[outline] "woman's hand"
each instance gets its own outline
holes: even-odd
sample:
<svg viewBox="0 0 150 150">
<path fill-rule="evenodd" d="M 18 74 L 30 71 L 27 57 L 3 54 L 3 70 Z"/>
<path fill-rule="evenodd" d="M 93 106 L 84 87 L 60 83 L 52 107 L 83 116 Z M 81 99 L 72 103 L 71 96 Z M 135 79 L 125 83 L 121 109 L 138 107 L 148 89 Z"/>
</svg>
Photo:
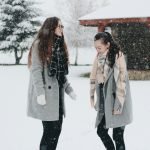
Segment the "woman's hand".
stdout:
<svg viewBox="0 0 150 150">
<path fill-rule="evenodd" d="M 119 100 L 118 99 L 117 97 L 115 100 L 113 111 L 112 114 L 114 115 L 118 115 L 122 113 L 123 108 Z"/>
<path fill-rule="evenodd" d="M 76 100 L 77 97 L 75 93 L 73 91 L 69 93 L 69 96 L 74 100 Z"/>
<path fill-rule="evenodd" d="M 122 113 L 118 110 L 113 110 L 112 114 L 115 115 L 120 115 Z"/>
<path fill-rule="evenodd" d="M 39 95 L 37 98 L 37 103 L 40 105 L 45 105 L 46 103 L 45 95 Z"/>
<path fill-rule="evenodd" d="M 93 99 L 90 100 L 91 106 L 93 109 L 95 106 L 95 100 Z"/>
</svg>

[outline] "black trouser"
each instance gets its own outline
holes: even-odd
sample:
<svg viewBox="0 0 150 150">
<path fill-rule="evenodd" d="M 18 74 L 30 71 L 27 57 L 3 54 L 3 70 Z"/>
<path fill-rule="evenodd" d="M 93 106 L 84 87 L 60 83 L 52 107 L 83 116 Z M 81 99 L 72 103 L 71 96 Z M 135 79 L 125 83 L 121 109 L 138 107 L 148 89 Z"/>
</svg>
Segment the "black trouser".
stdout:
<svg viewBox="0 0 150 150">
<path fill-rule="evenodd" d="M 43 127 L 43 134 L 40 145 L 40 150 L 56 150 L 57 145 L 60 133 L 61 133 L 63 118 L 63 110 L 62 101 L 61 96 L 62 98 L 61 92 L 62 92 L 61 90 L 63 89 L 59 88 L 59 94 L 60 92 L 59 99 L 59 120 L 57 121 L 42 121 Z"/>
<path fill-rule="evenodd" d="M 108 133 L 108 130 L 110 129 L 105 128 L 105 116 L 104 116 L 101 121 L 99 125 L 98 124 L 97 133 L 98 135 L 101 139 L 106 149 L 107 150 L 115 150 L 115 147 L 113 142 L 111 138 Z M 124 136 L 124 129 L 125 127 L 124 126 L 122 127 L 113 128 L 113 140 L 115 141 L 116 149 L 117 150 L 125 150 Z"/>
</svg>

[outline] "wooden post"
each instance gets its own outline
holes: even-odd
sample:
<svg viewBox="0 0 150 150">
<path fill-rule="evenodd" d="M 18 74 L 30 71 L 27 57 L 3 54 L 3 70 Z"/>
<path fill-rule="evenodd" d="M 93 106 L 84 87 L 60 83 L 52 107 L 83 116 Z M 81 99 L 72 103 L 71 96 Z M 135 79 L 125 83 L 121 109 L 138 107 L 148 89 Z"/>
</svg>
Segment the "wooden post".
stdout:
<svg viewBox="0 0 150 150">
<path fill-rule="evenodd" d="M 103 24 L 99 24 L 98 27 L 98 32 L 104 32 L 105 28 L 105 25 Z"/>
</svg>

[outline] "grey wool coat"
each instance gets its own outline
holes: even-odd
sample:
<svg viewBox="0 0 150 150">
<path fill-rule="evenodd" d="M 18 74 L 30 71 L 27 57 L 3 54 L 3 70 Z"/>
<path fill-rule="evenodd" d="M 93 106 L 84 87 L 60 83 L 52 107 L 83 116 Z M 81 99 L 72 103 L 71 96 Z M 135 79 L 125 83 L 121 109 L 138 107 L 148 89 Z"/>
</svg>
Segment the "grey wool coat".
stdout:
<svg viewBox="0 0 150 150">
<path fill-rule="evenodd" d="M 115 115 L 111 112 L 113 111 L 115 99 L 113 94 L 116 90 L 116 83 L 114 77 L 114 72 L 113 68 L 111 68 L 105 81 L 104 84 L 103 92 L 104 96 L 104 109 L 106 124 L 106 128 L 112 128 L 121 127 L 126 125 L 132 122 L 133 118 L 132 109 L 132 101 L 131 97 L 130 86 L 128 77 L 128 73 L 126 71 L 126 93 L 125 100 L 122 112 L 123 113 Z M 95 123 L 96 128 L 100 122 L 102 118 L 101 114 L 99 112 L 100 99 L 100 95 L 98 87 L 98 84 L 96 84 L 97 101 L 95 105 L 95 109 L 97 110 L 96 125 Z"/>
<path fill-rule="evenodd" d="M 45 64 L 44 69 L 39 57 L 38 45 L 39 41 L 37 40 L 36 40 L 33 45 L 32 50 L 32 54 L 31 61 L 32 59 L 32 64 L 30 68 L 30 78 L 28 90 L 28 95 L 27 112 L 27 116 L 41 120 L 46 121 L 52 121 L 59 120 L 59 86 L 56 77 L 49 77 L 48 74 L 47 66 Z M 70 85 L 67 80 L 63 87 L 62 93 L 63 107 L 63 112 L 65 117 L 65 110 L 64 93 L 66 92 L 68 94 L 73 91 L 72 87 Z M 37 96 L 42 95 L 44 94 L 46 98 L 46 105 L 39 105 L 37 102 Z M 43 69 L 44 71 L 45 83 L 44 85 L 42 74 Z"/>
</svg>

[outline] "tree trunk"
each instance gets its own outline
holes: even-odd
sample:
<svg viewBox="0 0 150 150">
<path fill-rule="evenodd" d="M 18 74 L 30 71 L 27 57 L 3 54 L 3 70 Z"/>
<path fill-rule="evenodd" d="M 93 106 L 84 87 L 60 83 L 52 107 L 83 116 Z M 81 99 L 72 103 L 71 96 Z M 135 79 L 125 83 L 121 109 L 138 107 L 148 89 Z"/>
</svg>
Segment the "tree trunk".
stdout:
<svg viewBox="0 0 150 150">
<path fill-rule="evenodd" d="M 20 59 L 18 58 L 16 58 L 16 60 L 15 64 L 18 65 L 20 64 Z"/>
<path fill-rule="evenodd" d="M 77 66 L 78 64 L 78 35 L 76 33 L 75 38 L 75 45 L 76 51 L 75 60 L 75 64 L 73 65 Z"/>
<path fill-rule="evenodd" d="M 23 51 L 22 49 L 21 54 L 22 55 L 18 56 L 18 51 L 16 50 L 14 50 L 15 56 L 15 60 L 16 60 L 15 64 L 18 65 L 20 64 L 20 61 L 23 55 Z"/>
<path fill-rule="evenodd" d="M 78 46 L 76 46 L 76 53 L 75 60 L 75 64 L 73 65 L 77 66 L 78 64 Z"/>
</svg>

